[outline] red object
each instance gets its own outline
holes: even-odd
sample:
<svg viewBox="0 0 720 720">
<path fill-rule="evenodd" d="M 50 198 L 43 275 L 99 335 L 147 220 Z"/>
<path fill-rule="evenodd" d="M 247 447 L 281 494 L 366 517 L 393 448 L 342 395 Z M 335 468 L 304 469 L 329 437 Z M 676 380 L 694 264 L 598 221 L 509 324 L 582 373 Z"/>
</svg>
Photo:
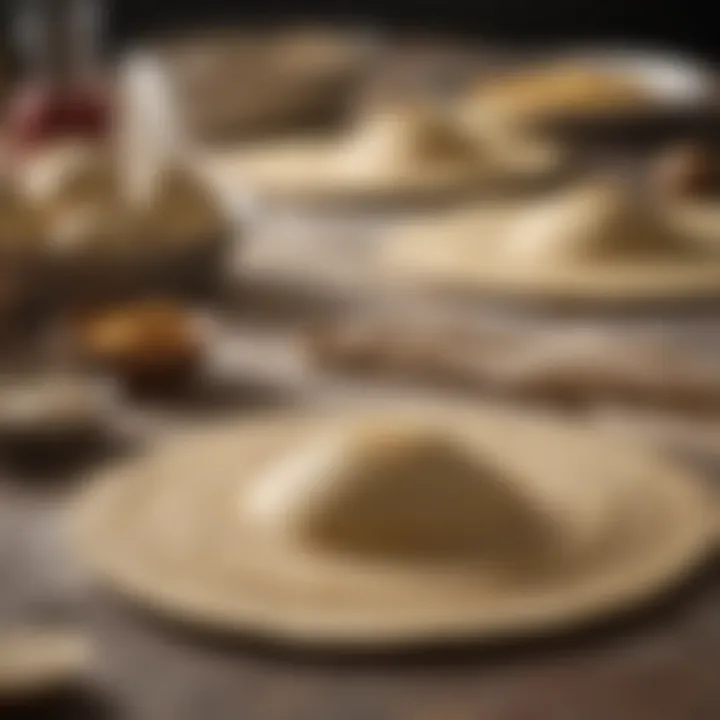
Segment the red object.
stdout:
<svg viewBox="0 0 720 720">
<path fill-rule="evenodd" d="M 89 85 L 73 87 L 57 87 L 41 84 L 34 84 L 21 88 L 10 106 L 6 137 L 12 148 L 22 152 L 33 149 L 50 141 L 67 138 L 74 138 L 94 140 L 103 138 L 109 133 L 112 115 L 107 93 L 100 89 Z"/>
<path fill-rule="evenodd" d="M 99 55 L 101 29 L 105 15 L 103 0 L 36 0 L 19 3 L 14 36 L 19 45 L 25 68 L 25 81 L 21 83 L 10 103 L 6 137 L 11 155 L 22 154 L 57 139 L 72 138 L 92 140 L 104 138 L 110 130 L 112 115 L 107 89 L 103 83 L 104 72 Z"/>
</svg>

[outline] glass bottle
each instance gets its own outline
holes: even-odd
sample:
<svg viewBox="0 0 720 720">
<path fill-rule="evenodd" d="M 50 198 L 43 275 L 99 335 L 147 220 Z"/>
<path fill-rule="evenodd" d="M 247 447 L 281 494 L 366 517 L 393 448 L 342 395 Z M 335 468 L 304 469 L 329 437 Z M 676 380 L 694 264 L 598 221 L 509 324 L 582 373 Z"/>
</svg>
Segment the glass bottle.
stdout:
<svg viewBox="0 0 720 720">
<path fill-rule="evenodd" d="M 18 0 L 13 31 L 20 52 L 21 77 L 9 104 L 6 139 L 10 153 L 32 151 L 52 142 L 69 138 L 87 140 L 103 139 L 110 131 L 112 112 L 108 83 L 101 60 L 102 38 L 106 6 L 102 0 Z"/>
</svg>

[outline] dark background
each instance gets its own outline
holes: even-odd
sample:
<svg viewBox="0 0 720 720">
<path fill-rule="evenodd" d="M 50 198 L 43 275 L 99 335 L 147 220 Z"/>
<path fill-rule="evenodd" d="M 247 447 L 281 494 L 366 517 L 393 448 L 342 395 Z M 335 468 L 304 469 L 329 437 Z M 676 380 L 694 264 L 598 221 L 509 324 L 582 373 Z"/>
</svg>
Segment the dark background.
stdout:
<svg viewBox="0 0 720 720">
<path fill-rule="evenodd" d="M 634 40 L 652 44 L 670 45 L 720 58 L 718 23 L 712 2 L 669 0 L 654 3 L 643 0 L 489 0 L 380 0 L 326 2 L 314 1 L 268 0 L 252 3 L 229 0 L 122 0 L 115 3 L 115 32 L 122 38 L 151 33 L 163 28 L 218 23 L 228 20 L 260 22 L 281 18 L 317 18 L 340 22 L 365 22 L 398 29 L 410 27 L 502 39 L 526 39 L 535 42 L 569 41 L 587 39 Z"/>
<path fill-rule="evenodd" d="M 390 30 L 416 29 L 506 41 L 530 41 L 534 44 L 584 41 L 633 41 L 652 46 L 667 46 L 702 54 L 711 60 L 720 60 L 720 33 L 713 2 L 670 0 L 651 2 L 646 0 L 485 0 L 349 0 L 334 2 L 323 1 L 262 0 L 252 3 L 235 0 L 112 0 L 111 5 L 111 38 L 120 43 L 177 28 L 223 25 L 229 22 L 246 24 L 275 22 L 280 20 L 315 19 L 341 23 L 364 23 Z M 9 15 L 14 4 L 24 0 L 0 0 L 0 12 Z"/>
<path fill-rule="evenodd" d="M 229 23 L 249 25 L 298 20 L 318 20 L 336 23 L 360 23 L 390 31 L 416 30 L 453 34 L 492 41 L 528 41 L 535 45 L 597 41 L 635 42 L 645 46 L 675 49 L 702 55 L 708 60 L 720 61 L 720 31 L 713 2 L 694 0 L 669 0 L 654 2 L 647 0 L 492 0 L 349 0 L 334 2 L 322 1 L 262 0 L 252 3 L 235 0 L 110 0 L 110 34 L 113 45 L 120 45 L 146 37 L 179 29 L 224 25 Z M 3 36 L 6 42 L 10 34 L 6 22 L 16 4 L 27 0 L 0 0 L 0 18 L 5 26 Z"/>
</svg>

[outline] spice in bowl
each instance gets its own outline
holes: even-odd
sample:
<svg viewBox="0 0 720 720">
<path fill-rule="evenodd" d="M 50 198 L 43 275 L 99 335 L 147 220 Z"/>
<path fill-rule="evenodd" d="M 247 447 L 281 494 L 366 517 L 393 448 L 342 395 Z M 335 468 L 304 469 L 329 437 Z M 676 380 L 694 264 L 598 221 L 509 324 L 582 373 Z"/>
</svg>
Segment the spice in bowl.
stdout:
<svg viewBox="0 0 720 720">
<path fill-rule="evenodd" d="M 82 359 L 97 369 L 116 377 L 131 390 L 148 391 L 174 389 L 191 381 L 201 368 L 204 352 L 202 332 L 196 317 L 192 313 L 170 303 L 146 302 L 95 313 L 79 321 L 76 332 L 77 345 Z"/>
</svg>

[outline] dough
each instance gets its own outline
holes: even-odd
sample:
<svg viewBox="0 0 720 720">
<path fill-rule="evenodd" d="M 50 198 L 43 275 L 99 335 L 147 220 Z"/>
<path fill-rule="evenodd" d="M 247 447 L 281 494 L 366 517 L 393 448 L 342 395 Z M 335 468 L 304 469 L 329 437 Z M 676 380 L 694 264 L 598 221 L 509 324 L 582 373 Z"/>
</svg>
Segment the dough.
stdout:
<svg viewBox="0 0 720 720">
<path fill-rule="evenodd" d="M 360 122 L 354 134 L 348 142 L 344 155 L 344 162 L 349 170 L 356 172 L 392 173 L 401 168 L 442 166 L 452 164 L 472 166 L 480 162 L 479 152 L 476 146 L 465 138 L 449 119 L 430 109 L 417 107 L 403 108 L 391 108 L 379 109 Z"/>
<path fill-rule="evenodd" d="M 694 251 L 692 244 L 675 233 L 655 217 L 651 208 L 640 199 L 632 197 L 630 189 L 608 182 L 588 185 L 550 199 L 546 199 L 524 211 L 523 216 L 511 222 L 507 237 L 499 247 L 508 260 L 521 263 L 578 264 L 612 261 L 692 255 Z"/>
<path fill-rule="evenodd" d="M 347 554 L 363 559 L 489 563 L 491 571 L 500 572 L 510 569 L 532 572 L 562 561 L 568 552 L 572 555 L 582 543 L 558 518 L 550 518 L 517 481 L 506 476 L 506 468 L 472 450 L 450 434 L 436 428 L 385 422 L 330 434 L 293 451 L 269 468 L 253 487 L 246 506 L 256 522 L 296 533 L 300 542 L 308 542 L 321 552 Z"/>
</svg>

